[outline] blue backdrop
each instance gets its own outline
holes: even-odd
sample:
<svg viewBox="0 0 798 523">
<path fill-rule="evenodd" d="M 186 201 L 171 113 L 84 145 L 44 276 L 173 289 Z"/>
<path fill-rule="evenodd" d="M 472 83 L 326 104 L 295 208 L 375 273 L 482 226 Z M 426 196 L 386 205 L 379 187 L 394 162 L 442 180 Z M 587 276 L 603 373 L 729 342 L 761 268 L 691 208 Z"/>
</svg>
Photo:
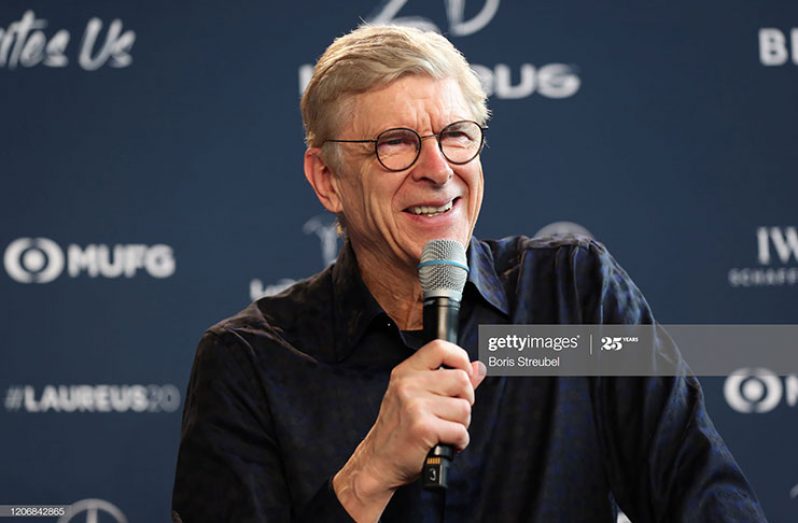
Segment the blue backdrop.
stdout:
<svg viewBox="0 0 798 523">
<path fill-rule="evenodd" d="M 100 513 L 100 521 L 166 521 L 179 435 L 180 413 L 196 342 L 204 328 L 244 307 L 251 299 L 322 269 L 336 254 L 331 224 L 302 175 L 303 134 L 297 103 L 310 66 L 331 40 L 364 20 L 401 22 L 438 29 L 463 51 L 487 84 L 493 115 L 483 158 L 487 193 L 476 235 L 484 238 L 582 226 L 606 244 L 644 292 L 662 323 L 798 323 L 798 235 L 795 127 L 798 115 L 798 3 L 732 0 L 695 3 L 687 0 L 618 2 L 611 8 L 586 0 L 535 0 L 284 2 L 66 2 L 5 0 L 0 7 L 0 296 L 0 395 L 0 504 L 29 503 L 68 504 L 92 498 L 77 510 Z M 727 385 L 725 378 L 703 379 L 710 414 L 759 494 L 771 521 L 798 520 L 797 376 Z"/>
</svg>

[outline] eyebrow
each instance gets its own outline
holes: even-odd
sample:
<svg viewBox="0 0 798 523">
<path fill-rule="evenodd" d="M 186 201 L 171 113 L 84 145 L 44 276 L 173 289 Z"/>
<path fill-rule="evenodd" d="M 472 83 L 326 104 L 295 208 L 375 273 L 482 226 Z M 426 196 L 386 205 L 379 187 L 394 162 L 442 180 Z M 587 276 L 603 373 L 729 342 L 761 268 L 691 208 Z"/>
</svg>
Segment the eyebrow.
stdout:
<svg viewBox="0 0 798 523">
<path fill-rule="evenodd" d="M 476 121 L 469 117 L 457 117 L 447 119 L 447 122 L 440 126 L 437 130 L 433 127 L 430 131 L 430 133 L 423 132 L 413 125 L 405 126 L 407 125 L 394 125 L 387 127 L 375 132 L 372 139 L 376 139 L 378 135 L 386 131 L 394 129 L 409 129 L 413 130 L 422 136 L 428 136 L 431 134 L 436 134 L 446 127 L 454 123 L 462 121 Z"/>
</svg>

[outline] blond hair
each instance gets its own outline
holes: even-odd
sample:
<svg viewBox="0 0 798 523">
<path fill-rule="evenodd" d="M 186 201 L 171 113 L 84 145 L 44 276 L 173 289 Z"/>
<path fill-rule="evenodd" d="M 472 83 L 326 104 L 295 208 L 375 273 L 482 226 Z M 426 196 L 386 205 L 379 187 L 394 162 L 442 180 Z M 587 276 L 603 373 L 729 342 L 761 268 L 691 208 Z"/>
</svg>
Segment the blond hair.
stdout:
<svg viewBox="0 0 798 523">
<path fill-rule="evenodd" d="M 305 130 L 305 140 L 309 147 L 320 147 L 326 139 L 335 139 L 336 125 L 351 116 L 351 100 L 346 100 L 353 95 L 387 85 L 407 74 L 424 74 L 436 79 L 452 78 L 457 81 L 474 119 L 483 126 L 489 117 L 485 93 L 476 75 L 460 52 L 445 37 L 433 32 L 427 32 L 411 27 L 378 25 L 374 26 L 364 25 L 337 39 L 329 46 L 317 62 L 300 104 Z"/>
</svg>

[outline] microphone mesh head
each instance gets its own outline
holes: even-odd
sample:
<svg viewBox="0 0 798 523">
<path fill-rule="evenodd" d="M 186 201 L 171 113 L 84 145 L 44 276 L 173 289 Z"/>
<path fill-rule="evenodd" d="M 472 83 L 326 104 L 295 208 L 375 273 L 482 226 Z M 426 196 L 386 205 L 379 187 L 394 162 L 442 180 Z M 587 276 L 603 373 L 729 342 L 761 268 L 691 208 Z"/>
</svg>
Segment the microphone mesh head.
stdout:
<svg viewBox="0 0 798 523">
<path fill-rule="evenodd" d="M 424 296 L 424 299 L 436 297 L 447 297 L 456 301 L 461 300 L 468 272 L 466 255 L 464 246 L 459 241 L 442 239 L 428 241 L 423 249 L 419 265 L 419 277 Z"/>
</svg>

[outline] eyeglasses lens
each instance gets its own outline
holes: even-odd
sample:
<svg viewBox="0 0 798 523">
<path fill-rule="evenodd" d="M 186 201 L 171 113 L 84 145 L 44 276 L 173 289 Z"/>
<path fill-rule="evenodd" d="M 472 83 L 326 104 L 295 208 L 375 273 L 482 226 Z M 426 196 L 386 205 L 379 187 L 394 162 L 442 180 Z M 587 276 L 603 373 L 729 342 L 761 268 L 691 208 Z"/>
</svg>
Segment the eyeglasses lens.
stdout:
<svg viewBox="0 0 798 523">
<path fill-rule="evenodd" d="M 408 168 L 414 164 L 418 156 L 421 145 L 421 139 L 417 133 L 408 129 L 392 129 L 384 132 L 378 137 L 376 147 L 378 158 L 384 167 L 393 171 L 400 171 Z M 441 152 L 452 164 L 464 164 L 474 159 L 479 152 L 482 142 L 482 129 L 475 122 L 457 122 L 446 127 L 438 134 Z"/>
</svg>

